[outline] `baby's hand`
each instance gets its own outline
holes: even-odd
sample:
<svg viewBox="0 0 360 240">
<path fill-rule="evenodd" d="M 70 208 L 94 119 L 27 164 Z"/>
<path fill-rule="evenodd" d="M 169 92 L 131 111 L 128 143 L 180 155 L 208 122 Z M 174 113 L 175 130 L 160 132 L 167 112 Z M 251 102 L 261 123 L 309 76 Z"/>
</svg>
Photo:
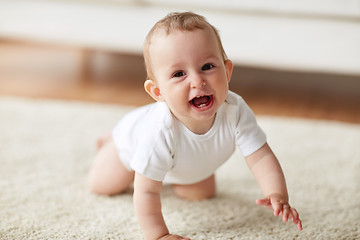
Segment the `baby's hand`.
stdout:
<svg viewBox="0 0 360 240">
<path fill-rule="evenodd" d="M 276 195 L 269 196 L 271 197 L 255 200 L 258 205 L 264 206 L 272 210 L 273 210 L 275 216 L 277 216 L 281 214 L 283 218 L 283 221 L 286 222 L 290 219 L 291 220 L 292 219 L 295 225 L 296 223 L 298 230 L 302 231 L 302 223 L 299 217 L 299 215 L 296 209 L 291 207 L 288 202 L 283 201 L 282 198 Z"/>
<path fill-rule="evenodd" d="M 168 234 L 158 239 L 159 240 L 192 240 L 189 238 L 180 236 L 178 235 Z"/>
</svg>

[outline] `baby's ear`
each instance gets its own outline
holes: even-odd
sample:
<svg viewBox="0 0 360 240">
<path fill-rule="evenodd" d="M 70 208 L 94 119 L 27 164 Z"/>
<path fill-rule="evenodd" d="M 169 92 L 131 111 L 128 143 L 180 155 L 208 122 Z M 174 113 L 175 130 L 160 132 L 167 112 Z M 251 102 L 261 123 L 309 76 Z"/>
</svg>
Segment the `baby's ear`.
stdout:
<svg viewBox="0 0 360 240">
<path fill-rule="evenodd" d="M 158 86 L 156 82 L 152 80 L 146 80 L 144 84 L 145 91 L 155 100 L 158 101 L 164 101 L 163 97 Z"/>
<path fill-rule="evenodd" d="M 228 60 L 225 61 L 225 67 L 226 71 L 227 81 L 230 82 L 233 69 L 233 65 L 232 61 L 228 59 Z"/>
</svg>

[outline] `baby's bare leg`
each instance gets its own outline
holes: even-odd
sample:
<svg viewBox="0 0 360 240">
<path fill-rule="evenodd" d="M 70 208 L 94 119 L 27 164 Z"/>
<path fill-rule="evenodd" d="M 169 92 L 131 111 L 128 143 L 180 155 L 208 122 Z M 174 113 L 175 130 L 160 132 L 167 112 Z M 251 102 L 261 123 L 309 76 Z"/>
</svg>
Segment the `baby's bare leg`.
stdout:
<svg viewBox="0 0 360 240">
<path fill-rule="evenodd" d="M 90 190 L 95 193 L 103 195 L 114 195 L 122 192 L 127 189 L 132 182 L 134 178 L 134 172 L 131 172 L 126 169 L 121 162 L 118 156 L 117 150 L 114 143 L 111 137 L 108 141 L 102 143 L 95 158 L 95 160 L 89 175 L 89 180 Z"/>
<path fill-rule="evenodd" d="M 214 196 L 216 192 L 215 180 L 215 176 L 213 175 L 208 178 L 200 182 L 194 184 L 186 185 L 175 185 L 177 184 L 172 185 L 174 191 L 176 195 L 182 198 L 192 201 L 197 201 L 210 198 Z"/>
</svg>

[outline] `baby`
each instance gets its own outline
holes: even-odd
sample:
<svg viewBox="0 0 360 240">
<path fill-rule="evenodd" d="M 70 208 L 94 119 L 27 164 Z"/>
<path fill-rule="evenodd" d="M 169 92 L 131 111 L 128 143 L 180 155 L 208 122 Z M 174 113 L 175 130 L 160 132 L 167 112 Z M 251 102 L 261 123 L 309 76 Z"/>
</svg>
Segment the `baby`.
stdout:
<svg viewBox="0 0 360 240">
<path fill-rule="evenodd" d="M 200 200 L 214 197 L 216 190 L 214 173 L 233 153 L 236 147 L 240 149 L 246 160 L 264 195 L 264 199 L 259 199 L 255 202 L 272 210 L 275 216 L 282 215 L 283 222 L 292 219 L 300 231 L 302 228 L 301 221 L 295 208 L 290 207 L 286 184 L 280 164 L 267 143 L 265 134 L 257 124 L 253 113 L 241 97 L 228 90 L 233 67 L 232 63 L 226 56 L 217 30 L 201 16 L 190 12 L 172 13 L 156 23 L 149 33 L 144 44 L 144 55 L 148 76 L 144 86 L 147 93 L 156 100 L 156 103 L 141 107 L 127 114 L 116 126 L 111 134 L 101 137 L 98 143 L 99 150 L 90 174 L 90 188 L 95 193 L 109 195 L 121 193 L 134 181 L 134 203 L 135 211 L 145 239 L 190 239 L 169 233 L 161 211 L 160 193 L 163 183 L 171 184 L 175 194 L 182 198 L 190 200 Z"/>
</svg>

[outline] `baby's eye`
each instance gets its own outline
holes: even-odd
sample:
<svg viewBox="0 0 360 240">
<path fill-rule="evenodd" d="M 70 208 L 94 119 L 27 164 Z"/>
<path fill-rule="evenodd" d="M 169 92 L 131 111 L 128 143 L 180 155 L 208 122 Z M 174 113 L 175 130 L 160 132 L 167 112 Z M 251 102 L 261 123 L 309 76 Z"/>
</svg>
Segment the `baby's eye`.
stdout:
<svg viewBox="0 0 360 240">
<path fill-rule="evenodd" d="M 209 70 L 215 66 L 212 64 L 206 64 L 202 66 L 202 70 L 204 71 L 205 70 Z"/>
<path fill-rule="evenodd" d="M 173 76 L 174 77 L 176 78 L 185 76 L 186 75 L 185 72 L 181 71 L 174 73 Z"/>
</svg>

